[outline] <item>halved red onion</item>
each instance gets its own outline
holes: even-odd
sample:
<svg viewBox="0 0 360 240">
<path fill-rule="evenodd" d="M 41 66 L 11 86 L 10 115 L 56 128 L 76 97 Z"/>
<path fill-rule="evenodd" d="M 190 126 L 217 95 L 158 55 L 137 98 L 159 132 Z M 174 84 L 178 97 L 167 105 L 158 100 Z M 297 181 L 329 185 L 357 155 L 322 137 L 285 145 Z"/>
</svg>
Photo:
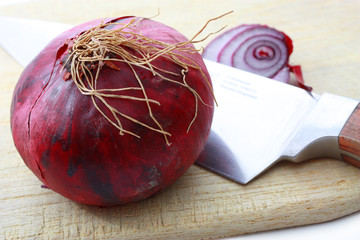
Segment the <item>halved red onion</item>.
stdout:
<svg viewBox="0 0 360 240">
<path fill-rule="evenodd" d="M 287 66 L 283 67 L 280 71 L 278 71 L 276 75 L 272 77 L 272 79 L 282 82 L 288 83 L 288 82 L 290 78 L 290 68 Z"/>
<path fill-rule="evenodd" d="M 226 32 L 214 39 L 205 49 L 203 55 L 204 58 L 222 63 L 234 67 L 280 81 L 285 82 L 289 82 L 290 77 L 289 73 L 288 60 L 293 48 L 291 39 L 284 33 L 264 25 L 254 24 L 248 25 L 241 25 Z"/>
</svg>

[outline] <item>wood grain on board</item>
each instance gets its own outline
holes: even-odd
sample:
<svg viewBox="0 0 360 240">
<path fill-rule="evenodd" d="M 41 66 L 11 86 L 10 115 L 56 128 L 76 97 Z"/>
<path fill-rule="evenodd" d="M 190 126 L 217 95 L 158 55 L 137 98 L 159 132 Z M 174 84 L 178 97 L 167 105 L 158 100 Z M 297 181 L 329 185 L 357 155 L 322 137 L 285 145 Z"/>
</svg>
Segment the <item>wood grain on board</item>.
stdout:
<svg viewBox="0 0 360 240">
<path fill-rule="evenodd" d="M 330 159 L 318 159 L 298 164 L 285 162 L 276 165 L 247 185 L 239 185 L 196 166 L 191 167 L 188 172 L 173 185 L 157 196 L 144 201 L 123 206 L 110 208 L 100 208 L 82 205 L 70 201 L 48 189 L 42 188 L 39 180 L 27 169 L 14 147 L 10 131 L 9 116 L 12 92 L 22 68 L 0 47 L 0 161 L 0 239 L 205 239 L 226 237 L 267 230 L 310 224 L 332 220 L 356 212 L 360 210 L 360 169 L 343 162 Z M 305 81 L 318 93 L 327 92 L 360 99 L 359 65 L 360 41 L 360 5 L 358 1 L 313 0 L 275 1 L 216 1 L 157 1 L 153 0 L 133 1 L 78 1 L 49 1 L 23 1 L 17 4 L 0 5 L 0 15 L 48 20 L 75 25 L 96 18 L 111 16 L 133 15 L 150 17 L 160 13 L 155 19 L 175 28 L 191 38 L 207 20 L 234 9 L 234 13 L 210 25 L 207 32 L 213 32 L 227 24 L 229 28 L 244 23 L 260 23 L 269 25 L 285 32 L 294 40 L 294 52 L 290 59 L 291 64 L 302 64 Z"/>
</svg>

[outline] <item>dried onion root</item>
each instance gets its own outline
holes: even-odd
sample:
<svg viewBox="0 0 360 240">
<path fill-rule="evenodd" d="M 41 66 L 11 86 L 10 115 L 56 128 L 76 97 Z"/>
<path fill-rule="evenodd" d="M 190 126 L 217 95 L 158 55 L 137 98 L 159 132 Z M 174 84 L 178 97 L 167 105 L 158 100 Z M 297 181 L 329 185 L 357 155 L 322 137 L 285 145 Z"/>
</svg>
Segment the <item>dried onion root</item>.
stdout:
<svg viewBox="0 0 360 240">
<path fill-rule="evenodd" d="M 123 128 L 120 117 L 124 118 L 158 133 L 163 134 L 167 145 L 171 145 L 167 137 L 172 135 L 163 129 L 162 125 L 154 116 L 152 112 L 151 104 L 162 105 L 158 101 L 149 98 L 140 78 L 134 68 L 136 66 L 151 71 L 154 76 L 156 75 L 165 80 L 186 88 L 194 95 L 195 105 L 194 116 L 188 127 L 188 132 L 197 116 L 199 102 L 206 104 L 196 90 L 189 86 L 186 80 L 186 74 L 189 68 L 193 68 L 199 70 L 205 79 L 214 96 L 210 80 L 206 76 L 198 64 L 189 58 L 184 58 L 183 53 L 193 54 L 201 51 L 189 46 L 189 44 L 201 42 L 214 33 L 212 33 L 200 40 L 194 40 L 205 28 L 209 23 L 225 15 L 209 20 L 201 30 L 190 40 L 173 44 L 163 42 L 143 36 L 139 31 L 135 30 L 137 25 L 143 19 L 133 19 L 127 24 L 113 22 L 101 24 L 84 32 L 71 41 L 69 45 L 69 53 L 63 61 L 64 67 L 68 72 L 65 76 L 65 80 L 72 79 L 81 93 L 90 96 L 95 107 L 109 122 L 119 130 L 119 134 L 123 135 L 125 133 L 140 138 L 140 136 Z M 122 71 L 117 66 L 116 62 L 120 63 L 124 63 L 130 67 L 138 83 L 138 87 L 131 87 L 112 89 L 98 89 L 97 84 L 100 71 L 105 66 L 109 67 L 115 70 Z M 108 103 L 107 98 L 119 98 L 146 102 L 149 114 L 157 127 L 153 127 L 121 112 L 121 110 L 113 107 Z M 160 57 L 165 58 L 177 65 L 181 67 L 182 83 L 172 78 L 165 77 L 164 73 L 179 77 L 179 73 L 161 69 L 153 65 L 152 62 Z M 108 109 L 115 120 L 113 120 L 102 111 L 94 99 L 96 98 L 101 101 Z M 128 91 L 142 91 L 143 98 L 134 97 L 120 93 Z M 110 27 L 119 26 L 115 30 L 106 28 Z M 179 60 L 182 58 L 187 61 Z"/>
</svg>

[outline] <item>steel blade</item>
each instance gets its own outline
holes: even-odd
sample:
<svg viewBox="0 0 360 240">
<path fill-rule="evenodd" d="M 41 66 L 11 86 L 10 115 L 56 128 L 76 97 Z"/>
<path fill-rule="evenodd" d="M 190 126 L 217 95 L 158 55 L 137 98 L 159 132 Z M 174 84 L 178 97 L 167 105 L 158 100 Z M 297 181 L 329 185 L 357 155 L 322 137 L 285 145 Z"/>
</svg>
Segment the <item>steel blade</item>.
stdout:
<svg viewBox="0 0 360 240">
<path fill-rule="evenodd" d="M 1 31 L 0 44 L 18 63 L 24 67 L 48 44 L 51 40 L 59 34 L 71 27 L 71 25 L 64 24 L 31 19 L 27 19 L 6 17 L 0 17 L 0 27 Z"/>
<path fill-rule="evenodd" d="M 215 152 L 217 148 L 212 147 L 213 157 L 209 157 L 208 148 L 200 157 L 197 163 L 202 166 L 216 172 L 221 175 L 241 183 L 246 183 L 275 163 L 280 157 L 301 124 L 316 105 L 317 100 L 304 90 L 290 85 L 282 83 L 231 67 L 205 60 L 213 82 L 215 93 L 219 106 L 215 108 L 215 112 L 212 127 L 212 135 L 217 135 L 217 141 L 226 146 L 231 153 L 224 155 Z"/>
</svg>

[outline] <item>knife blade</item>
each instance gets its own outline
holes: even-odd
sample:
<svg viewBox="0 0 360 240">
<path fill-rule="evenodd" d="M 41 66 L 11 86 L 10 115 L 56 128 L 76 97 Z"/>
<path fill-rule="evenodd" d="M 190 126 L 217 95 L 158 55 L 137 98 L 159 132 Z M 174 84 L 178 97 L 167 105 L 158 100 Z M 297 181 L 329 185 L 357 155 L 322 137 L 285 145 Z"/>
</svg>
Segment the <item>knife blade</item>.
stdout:
<svg viewBox="0 0 360 240">
<path fill-rule="evenodd" d="M 360 109 L 358 100 L 348 98 L 327 93 L 320 96 L 316 94 L 311 95 L 302 89 L 217 63 L 205 60 L 206 65 L 212 79 L 215 94 L 219 105 L 215 111 L 210 137 L 206 146 L 196 163 L 201 166 L 227 178 L 243 184 L 247 183 L 276 163 L 283 160 L 288 160 L 297 162 L 320 157 L 327 157 L 343 160 L 360 168 Z M 0 39 L 0 45 L 24 67 L 57 35 L 72 26 L 69 25 L 35 20 L 0 17 L 0 25 L 3 35 Z"/>
<path fill-rule="evenodd" d="M 29 64 L 34 57 L 56 36 L 67 29 L 71 28 L 71 25 L 64 24 L 33 19 L 28 19 L 5 17 L 0 17 L 0 28 L 2 32 L 0 39 L 0 44 L 18 63 L 24 67 Z"/>
<path fill-rule="evenodd" d="M 215 111 L 212 127 L 212 131 L 205 150 L 200 156 L 197 163 L 221 175 L 243 184 L 248 182 L 279 161 L 286 160 L 297 162 L 316 158 L 325 157 L 345 160 L 360 168 L 360 132 L 360 116 L 359 101 L 327 93 L 320 96 L 314 93 L 314 97 L 304 90 L 293 86 L 275 81 L 214 62 L 206 61 L 208 69 L 213 80 L 215 92 L 219 106 Z M 351 150 L 348 149 L 349 145 L 353 146 Z"/>
</svg>

